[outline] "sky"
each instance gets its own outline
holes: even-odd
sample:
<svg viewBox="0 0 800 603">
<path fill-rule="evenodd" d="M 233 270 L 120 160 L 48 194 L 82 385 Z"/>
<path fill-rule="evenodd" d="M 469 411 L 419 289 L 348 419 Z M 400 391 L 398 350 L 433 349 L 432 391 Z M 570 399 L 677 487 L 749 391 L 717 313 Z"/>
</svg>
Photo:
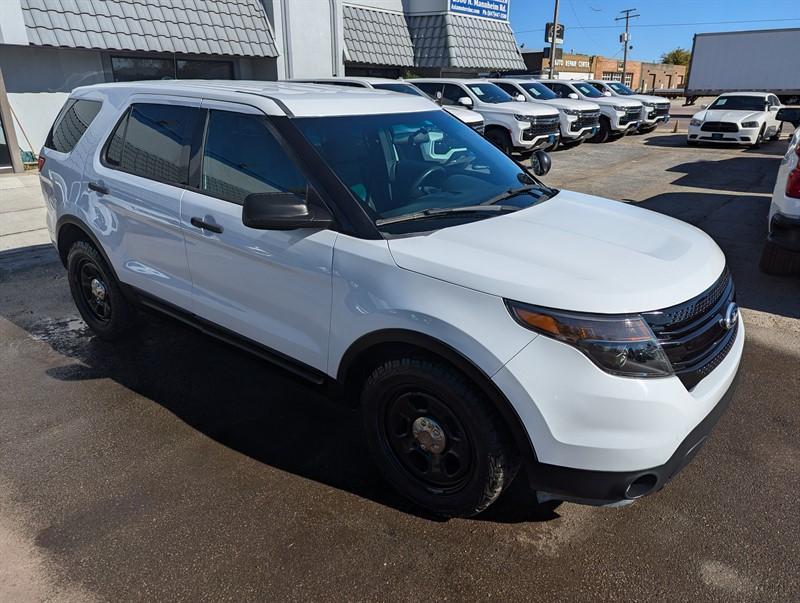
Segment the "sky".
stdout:
<svg viewBox="0 0 800 603">
<path fill-rule="evenodd" d="M 763 29 L 800 28 L 800 0 L 560 0 L 559 22 L 565 25 L 564 51 L 622 58 L 622 48 L 619 39 L 625 23 L 614 21 L 622 9 L 636 8 L 641 17 L 631 20 L 631 37 L 629 59 L 658 62 L 662 54 L 676 47 L 692 48 L 693 33 Z M 541 49 L 544 45 L 544 25 L 553 18 L 554 0 L 510 0 L 510 21 L 518 42 L 531 49 Z"/>
</svg>

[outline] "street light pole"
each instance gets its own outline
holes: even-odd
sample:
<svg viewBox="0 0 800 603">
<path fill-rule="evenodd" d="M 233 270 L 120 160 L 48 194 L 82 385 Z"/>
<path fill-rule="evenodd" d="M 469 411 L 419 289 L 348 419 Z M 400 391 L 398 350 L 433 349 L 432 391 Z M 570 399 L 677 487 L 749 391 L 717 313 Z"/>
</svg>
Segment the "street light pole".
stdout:
<svg viewBox="0 0 800 603">
<path fill-rule="evenodd" d="M 629 25 L 630 19 L 639 17 L 639 14 L 633 14 L 637 9 L 628 9 L 620 11 L 623 15 L 623 16 L 616 18 L 615 21 L 625 20 L 625 32 L 623 36 L 624 53 L 623 62 L 622 83 L 626 84 L 627 63 L 628 51 L 628 43 L 630 39 L 629 30 Z M 635 83 L 632 80 L 631 84 Z"/>
<path fill-rule="evenodd" d="M 558 23 L 559 0 L 555 0 L 553 23 L 551 30 L 551 38 L 550 57 L 549 74 L 550 80 L 554 78 L 555 53 L 556 51 L 556 42 Z"/>
</svg>

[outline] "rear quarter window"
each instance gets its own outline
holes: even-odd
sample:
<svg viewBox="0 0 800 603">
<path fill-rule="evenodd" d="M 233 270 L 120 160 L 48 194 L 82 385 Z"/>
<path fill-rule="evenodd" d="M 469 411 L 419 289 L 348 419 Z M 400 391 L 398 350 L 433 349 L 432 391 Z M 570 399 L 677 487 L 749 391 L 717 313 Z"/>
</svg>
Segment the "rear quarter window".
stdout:
<svg viewBox="0 0 800 603">
<path fill-rule="evenodd" d="M 102 103 L 98 101 L 81 99 L 69 99 L 58 115 L 49 133 L 44 146 L 49 149 L 64 153 L 68 153 L 72 151 L 101 109 Z"/>
</svg>

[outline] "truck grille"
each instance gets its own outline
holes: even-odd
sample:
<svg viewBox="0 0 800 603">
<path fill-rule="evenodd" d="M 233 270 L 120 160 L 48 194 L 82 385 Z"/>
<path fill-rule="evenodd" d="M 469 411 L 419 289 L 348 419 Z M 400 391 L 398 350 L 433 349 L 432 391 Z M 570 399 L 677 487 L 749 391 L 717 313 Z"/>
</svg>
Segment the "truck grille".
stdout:
<svg viewBox="0 0 800 603">
<path fill-rule="evenodd" d="M 625 115 L 618 121 L 622 125 L 626 125 L 640 118 L 641 112 L 641 108 L 630 108 L 626 110 Z"/>
<path fill-rule="evenodd" d="M 669 115 L 670 110 L 670 106 L 669 104 L 665 104 L 663 105 L 657 105 L 655 111 L 656 116 L 660 117 Z"/>
<path fill-rule="evenodd" d="M 722 325 L 727 308 L 735 299 L 735 288 L 729 271 L 727 267 L 716 283 L 705 292 L 691 300 L 664 310 L 642 314 L 643 318 L 648 322 L 670 361 L 676 374 L 688 390 L 692 389 L 718 366 L 725 358 L 732 348 L 738 331 L 738 320 L 730 330 Z"/>
<path fill-rule="evenodd" d="M 702 126 L 701 130 L 705 132 L 738 132 L 739 130 L 737 123 L 723 122 L 705 122 Z"/>
<path fill-rule="evenodd" d="M 571 130 L 576 131 L 590 127 L 596 127 L 599 125 L 600 111 L 581 111 L 576 121 L 571 124 Z"/>
</svg>

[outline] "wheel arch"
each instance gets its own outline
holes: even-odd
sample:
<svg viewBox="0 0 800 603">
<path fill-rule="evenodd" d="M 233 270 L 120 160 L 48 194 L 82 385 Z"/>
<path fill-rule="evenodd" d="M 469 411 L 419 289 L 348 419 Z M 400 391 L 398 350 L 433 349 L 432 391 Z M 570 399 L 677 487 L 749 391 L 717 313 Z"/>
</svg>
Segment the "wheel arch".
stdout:
<svg viewBox="0 0 800 603">
<path fill-rule="evenodd" d="M 64 215 L 58 221 L 56 227 L 56 245 L 59 256 L 64 267 L 67 268 L 67 259 L 70 249 L 74 243 L 80 240 L 86 240 L 94 245 L 113 274 L 115 279 L 119 282 L 115 269 L 102 245 L 92 231 L 90 227 L 83 222 L 80 218 L 72 215 Z"/>
<path fill-rule="evenodd" d="M 535 449 L 522 420 L 513 405 L 487 374 L 473 362 L 453 347 L 431 336 L 415 331 L 403 329 L 386 329 L 364 335 L 353 343 L 347 350 L 340 361 L 337 373 L 337 381 L 348 401 L 358 401 L 360 386 L 373 369 L 383 362 L 392 357 L 411 354 L 443 361 L 465 375 L 487 398 L 499 413 L 526 468 L 533 467 L 536 461 Z"/>
</svg>

